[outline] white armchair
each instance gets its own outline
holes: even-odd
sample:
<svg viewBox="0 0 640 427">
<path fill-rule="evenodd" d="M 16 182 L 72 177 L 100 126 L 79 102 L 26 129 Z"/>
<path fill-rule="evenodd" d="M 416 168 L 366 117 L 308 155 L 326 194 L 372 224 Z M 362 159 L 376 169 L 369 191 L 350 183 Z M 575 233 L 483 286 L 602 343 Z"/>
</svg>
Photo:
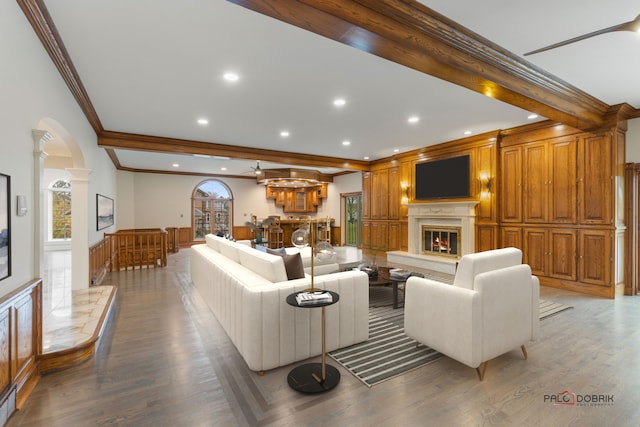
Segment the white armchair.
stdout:
<svg viewBox="0 0 640 427">
<path fill-rule="evenodd" d="M 536 339 L 539 331 L 539 282 L 527 264 L 521 264 L 522 252 L 515 248 L 501 249 L 466 255 L 460 258 L 453 285 L 417 277 L 410 277 L 406 283 L 405 298 L 405 333 L 411 338 L 477 370 L 479 378 L 483 379 L 488 361 L 520 346 L 525 359 L 527 358 L 525 344 Z"/>
</svg>

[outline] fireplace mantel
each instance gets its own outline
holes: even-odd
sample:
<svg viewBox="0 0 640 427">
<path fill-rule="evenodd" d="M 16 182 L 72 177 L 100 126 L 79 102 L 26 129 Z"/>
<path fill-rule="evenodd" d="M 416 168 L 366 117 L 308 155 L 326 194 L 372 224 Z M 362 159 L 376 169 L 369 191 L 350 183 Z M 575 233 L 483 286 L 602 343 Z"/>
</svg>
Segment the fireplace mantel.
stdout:
<svg viewBox="0 0 640 427">
<path fill-rule="evenodd" d="M 457 259 L 447 259 L 443 257 L 422 255 L 422 225 L 460 227 L 462 238 L 459 256 L 475 252 L 475 221 L 477 201 L 456 201 L 454 202 L 435 202 L 406 204 L 408 211 L 408 252 L 404 253 L 396 252 L 387 252 L 388 259 L 393 260 L 398 257 L 395 261 L 409 265 L 420 266 L 448 273 L 454 273 Z"/>
</svg>

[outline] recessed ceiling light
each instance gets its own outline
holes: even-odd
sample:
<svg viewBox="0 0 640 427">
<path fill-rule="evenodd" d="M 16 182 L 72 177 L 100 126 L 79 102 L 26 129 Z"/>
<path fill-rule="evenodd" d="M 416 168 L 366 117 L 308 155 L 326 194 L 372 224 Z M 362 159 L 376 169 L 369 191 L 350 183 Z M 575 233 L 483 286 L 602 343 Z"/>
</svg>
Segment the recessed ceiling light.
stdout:
<svg viewBox="0 0 640 427">
<path fill-rule="evenodd" d="M 528 117 L 528 119 L 532 120 L 538 118 L 539 116 L 537 114 L 533 113 L 534 114 L 530 114 Z"/>
<path fill-rule="evenodd" d="M 419 120 L 420 120 L 418 116 L 412 116 L 408 118 L 408 122 L 412 124 L 419 122 Z"/>
<path fill-rule="evenodd" d="M 209 120 L 205 118 L 201 118 L 197 120 L 197 123 L 201 125 L 207 125 L 209 122 Z"/>
<path fill-rule="evenodd" d="M 337 107 L 344 106 L 346 104 L 346 100 L 342 98 L 338 98 L 333 101 L 334 106 L 339 106 Z"/>
<path fill-rule="evenodd" d="M 222 172 L 223 171 L 226 171 L 228 169 L 225 167 L 221 167 Z"/>
<path fill-rule="evenodd" d="M 239 80 L 239 75 L 233 72 L 228 72 L 223 75 L 223 77 L 224 79 L 231 82 L 235 82 Z"/>
<path fill-rule="evenodd" d="M 285 131 L 281 131 L 280 134 L 281 137 L 289 137 L 290 135 L 289 131 L 283 130 Z"/>
<path fill-rule="evenodd" d="M 363 158 L 364 160 L 368 160 L 371 158 L 368 156 L 364 156 Z"/>
<path fill-rule="evenodd" d="M 201 154 L 193 154 L 194 157 L 203 158 L 210 158 L 210 156 L 209 155 Z"/>
<path fill-rule="evenodd" d="M 174 163 L 171 165 L 175 168 L 179 167 L 179 164 L 178 163 Z"/>
<path fill-rule="evenodd" d="M 400 150 L 397 148 L 393 150 L 394 153 L 398 153 Z"/>
<path fill-rule="evenodd" d="M 350 141 L 346 140 L 345 139 L 342 143 L 343 146 L 348 146 L 352 143 Z"/>
<path fill-rule="evenodd" d="M 471 135 L 472 133 L 473 132 L 469 130 L 465 130 L 467 131 L 464 131 L 464 135 Z"/>
</svg>

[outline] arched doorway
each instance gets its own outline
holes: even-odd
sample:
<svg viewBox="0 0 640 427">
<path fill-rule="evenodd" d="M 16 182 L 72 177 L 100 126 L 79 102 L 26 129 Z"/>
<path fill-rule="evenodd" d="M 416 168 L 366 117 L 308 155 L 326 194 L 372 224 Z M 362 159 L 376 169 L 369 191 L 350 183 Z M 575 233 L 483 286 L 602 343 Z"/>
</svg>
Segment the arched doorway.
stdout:
<svg viewBox="0 0 640 427">
<path fill-rule="evenodd" d="M 225 236 L 231 236 L 233 228 L 233 197 L 229 188 L 224 182 L 215 179 L 212 179 L 201 182 L 194 190 L 192 196 L 192 221 L 194 233 L 193 240 L 204 240 L 205 236 L 210 233 Z"/>
<path fill-rule="evenodd" d="M 46 223 L 48 214 L 47 204 L 48 184 L 44 179 L 44 169 L 63 169 L 69 174 L 70 194 L 73 201 L 71 205 L 71 233 L 73 237 L 71 241 L 71 262 L 73 266 L 71 273 L 71 288 L 76 289 L 86 289 L 89 285 L 89 261 L 88 257 L 89 225 L 89 206 L 88 187 L 90 170 L 86 169 L 84 156 L 78 143 L 66 130 L 60 123 L 50 118 L 44 118 L 38 124 L 38 129 L 33 131 L 35 174 L 34 214 L 36 219 L 35 232 L 35 241 L 36 252 L 34 259 L 34 271 L 35 277 L 43 277 L 44 267 L 44 252 L 47 229 Z"/>
</svg>

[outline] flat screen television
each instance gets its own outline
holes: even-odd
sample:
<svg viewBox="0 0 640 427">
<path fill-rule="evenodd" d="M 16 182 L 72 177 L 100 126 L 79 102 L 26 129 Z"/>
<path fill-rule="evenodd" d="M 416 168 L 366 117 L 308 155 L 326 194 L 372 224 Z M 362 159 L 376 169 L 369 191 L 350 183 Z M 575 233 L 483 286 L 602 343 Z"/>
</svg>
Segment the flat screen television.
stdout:
<svg viewBox="0 0 640 427">
<path fill-rule="evenodd" d="M 420 200 L 437 199 L 460 198 L 470 197 L 470 155 L 463 155 L 444 159 L 424 162 L 416 164 L 415 169 L 415 199 Z"/>
</svg>

